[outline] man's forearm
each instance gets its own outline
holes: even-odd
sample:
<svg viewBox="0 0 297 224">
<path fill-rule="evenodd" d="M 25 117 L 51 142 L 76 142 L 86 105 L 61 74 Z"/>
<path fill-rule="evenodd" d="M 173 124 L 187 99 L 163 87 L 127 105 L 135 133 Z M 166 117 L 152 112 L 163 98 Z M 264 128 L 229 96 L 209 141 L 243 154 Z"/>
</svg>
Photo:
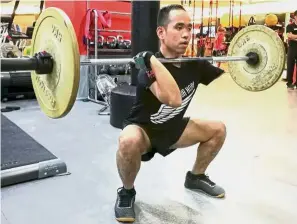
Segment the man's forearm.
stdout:
<svg viewBox="0 0 297 224">
<path fill-rule="evenodd" d="M 154 56 L 152 56 L 150 60 L 151 62 L 151 67 L 154 73 L 155 73 L 156 81 L 158 84 L 159 88 L 163 95 L 167 98 L 174 98 L 172 99 L 180 98 L 181 101 L 181 96 L 179 88 L 176 82 L 173 77 L 164 65 Z"/>
<path fill-rule="evenodd" d="M 293 40 L 297 40 L 297 35 L 291 34 L 291 37 Z"/>
<path fill-rule="evenodd" d="M 293 34 L 290 32 L 287 34 L 288 39 L 291 40 L 297 40 L 297 35 Z"/>
</svg>

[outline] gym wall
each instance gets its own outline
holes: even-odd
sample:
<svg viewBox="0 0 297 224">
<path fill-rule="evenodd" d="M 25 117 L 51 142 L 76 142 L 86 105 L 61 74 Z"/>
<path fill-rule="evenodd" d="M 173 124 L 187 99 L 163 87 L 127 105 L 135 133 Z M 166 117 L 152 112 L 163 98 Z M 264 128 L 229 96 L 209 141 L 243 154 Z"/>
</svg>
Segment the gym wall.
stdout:
<svg viewBox="0 0 297 224">
<path fill-rule="evenodd" d="M 76 32 L 79 45 L 80 55 L 86 55 L 86 47 L 83 43 L 83 37 L 85 27 L 87 8 L 94 9 L 106 11 L 113 11 L 131 13 L 131 2 L 126 2 L 118 1 L 120 2 L 108 1 L 88 1 L 88 5 L 86 1 L 45 1 L 45 8 L 52 7 L 56 7 L 61 9 L 68 15 L 71 20 L 73 25 Z M 111 30 L 131 30 L 131 17 L 128 16 L 112 15 L 112 25 Z M 122 36 L 126 39 L 130 39 L 130 34 L 123 33 Z M 117 36 L 119 33 L 107 33 L 110 35 Z M 104 36 L 104 32 L 102 32 L 102 33 Z"/>
</svg>

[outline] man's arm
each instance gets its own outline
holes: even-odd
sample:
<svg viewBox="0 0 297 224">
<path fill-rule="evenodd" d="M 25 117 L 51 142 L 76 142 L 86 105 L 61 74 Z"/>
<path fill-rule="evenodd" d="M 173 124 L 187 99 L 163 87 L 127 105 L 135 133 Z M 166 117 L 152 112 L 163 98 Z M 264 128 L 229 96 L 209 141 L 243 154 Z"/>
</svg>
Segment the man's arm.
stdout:
<svg viewBox="0 0 297 224">
<path fill-rule="evenodd" d="M 153 55 L 149 52 L 142 52 L 136 57 L 143 58 L 145 62 L 145 68 L 139 72 L 138 78 L 139 82 L 151 91 L 156 97 L 160 102 L 172 107 L 178 107 L 181 105 L 182 101 L 180 90 L 176 82 L 170 73 L 164 65 Z"/>
<path fill-rule="evenodd" d="M 297 40 L 297 35 L 295 35 L 290 32 L 290 34 L 289 32 L 287 36 L 289 40 Z"/>
<path fill-rule="evenodd" d="M 161 102 L 172 107 L 178 107 L 181 105 L 182 101 L 180 90 L 176 82 L 170 73 L 162 63 L 154 56 L 152 56 L 150 60 L 153 73 L 155 74 L 156 80 L 150 87 L 150 89 L 152 92 L 159 100 Z"/>
<path fill-rule="evenodd" d="M 208 61 L 204 61 L 203 63 L 198 66 L 197 70 L 202 73 L 202 77 L 200 81 L 200 83 L 205 84 L 203 85 L 207 85 L 209 84 L 213 81 L 220 77 L 225 71 L 222 69 L 213 65 Z"/>
<path fill-rule="evenodd" d="M 288 26 L 287 24 L 286 30 L 287 38 L 290 40 L 297 40 L 297 35 L 292 34 L 293 30 L 293 27 L 289 24 Z"/>
</svg>

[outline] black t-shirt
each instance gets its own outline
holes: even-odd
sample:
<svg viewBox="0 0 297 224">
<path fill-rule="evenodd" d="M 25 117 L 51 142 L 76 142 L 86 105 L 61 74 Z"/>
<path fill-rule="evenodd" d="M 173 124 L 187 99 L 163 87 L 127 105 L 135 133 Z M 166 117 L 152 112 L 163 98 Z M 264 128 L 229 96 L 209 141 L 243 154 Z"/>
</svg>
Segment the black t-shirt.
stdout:
<svg viewBox="0 0 297 224">
<path fill-rule="evenodd" d="M 296 23 L 291 23 L 293 24 L 288 24 L 286 28 L 286 33 L 291 33 L 295 35 L 297 35 L 297 27 Z M 297 40 L 289 40 L 288 44 L 289 44 L 290 47 L 294 47 L 297 51 Z"/>
<path fill-rule="evenodd" d="M 138 83 L 136 93 L 136 101 L 130 112 L 127 121 L 135 123 L 145 125 L 152 128 L 169 128 L 173 127 L 181 121 L 194 95 L 199 83 L 207 85 L 224 73 L 223 69 L 213 66 L 210 62 L 199 60 L 195 62 L 181 63 L 181 67 L 177 67 L 172 64 L 166 63 L 164 65 L 171 74 L 180 88 L 182 99 L 182 103 L 180 107 L 174 108 L 161 103 L 151 91 L 151 90 L 142 83 Z M 164 57 L 159 51 L 156 55 L 157 58 Z M 141 70 L 139 72 L 139 76 L 145 72 Z"/>
</svg>

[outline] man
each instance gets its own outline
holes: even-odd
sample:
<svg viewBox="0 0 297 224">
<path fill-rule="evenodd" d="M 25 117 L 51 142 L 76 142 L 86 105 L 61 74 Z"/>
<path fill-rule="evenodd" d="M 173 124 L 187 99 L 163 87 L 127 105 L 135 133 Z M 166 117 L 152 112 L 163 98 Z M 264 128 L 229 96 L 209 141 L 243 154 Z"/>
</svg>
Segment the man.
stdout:
<svg viewBox="0 0 297 224">
<path fill-rule="evenodd" d="M 218 26 L 218 30 L 215 37 L 213 51 L 213 56 L 221 56 L 225 53 L 224 52 L 226 49 L 225 38 L 226 40 L 225 35 L 226 30 L 225 28 L 220 26 L 219 28 Z M 221 63 L 222 62 L 218 62 L 217 64 L 216 62 L 217 67 L 220 67 Z"/>
<path fill-rule="evenodd" d="M 297 88 L 297 82 L 294 84 L 293 82 L 294 68 L 296 64 L 297 58 L 297 9 L 294 13 L 294 22 L 290 24 L 287 25 L 286 30 L 287 35 L 288 39 L 288 45 L 287 64 L 287 88 L 290 90 L 294 90 L 294 86 L 295 87 Z"/>
<path fill-rule="evenodd" d="M 176 149 L 187 147 L 200 143 L 194 165 L 191 171 L 187 172 L 184 186 L 189 189 L 201 191 L 213 197 L 222 198 L 225 194 L 225 190 L 213 182 L 204 174 L 208 166 L 218 153 L 224 142 L 226 135 L 226 129 L 223 123 L 215 121 L 207 121 L 183 117 L 199 83 L 207 85 L 224 73 L 222 69 L 212 66 L 208 61 L 198 61 L 189 63 L 173 64 L 162 64 L 157 58 L 179 58 L 184 54 L 191 38 L 192 23 L 189 15 L 181 5 L 171 5 L 163 8 L 159 11 L 157 32 L 160 42 L 160 52 L 156 53 L 156 57 L 151 52 L 142 52 L 137 55 L 135 61 L 139 64 L 143 63 L 143 67 L 138 74 L 139 82 L 137 89 L 137 100 L 124 124 L 124 126 L 119 138 L 119 147 L 117 153 L 117 168 L 124 187 L 118 188 L 115 210 L 116 219 L 121 222 L 135 222 L 134 204 L 136 193 L 134 182 L 140 169 L 141 161 L 147 161 L 153 158 L 156 152 L 166 157 Z"/>
</svg>

